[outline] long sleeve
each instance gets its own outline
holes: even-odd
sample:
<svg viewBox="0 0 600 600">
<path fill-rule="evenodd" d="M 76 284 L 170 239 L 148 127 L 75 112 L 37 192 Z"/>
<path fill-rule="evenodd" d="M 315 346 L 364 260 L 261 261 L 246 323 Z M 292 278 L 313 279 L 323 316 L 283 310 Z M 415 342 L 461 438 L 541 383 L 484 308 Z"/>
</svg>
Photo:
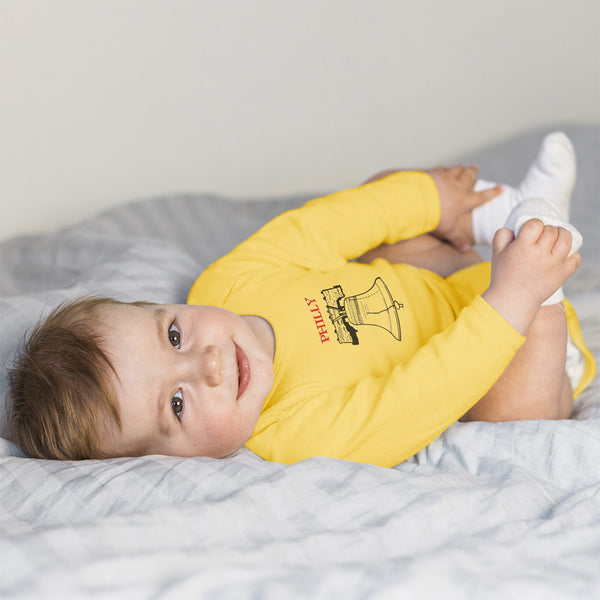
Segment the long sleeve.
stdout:
<svg viewBox="0 0 600 600">
<path fill-rule="evenodd" d="M 267 224 L 216 264 L 221 268 L 223 262 L 235 262 L 237 270 L 254 272 L 262 266 L 277 267 L 282 265 L 325 270 L 338 267 L 346 261 L 357 257 L 382 243 L 392 243 L 402 239 L 408 239 L 432 230 L 437 226 L 440 216 L 439 196 L 435 184 L 429 175 L 419 172 L 400 172 L 377 181 L 310 201 L 304 207 L 284 213 Z"/>
</svg>

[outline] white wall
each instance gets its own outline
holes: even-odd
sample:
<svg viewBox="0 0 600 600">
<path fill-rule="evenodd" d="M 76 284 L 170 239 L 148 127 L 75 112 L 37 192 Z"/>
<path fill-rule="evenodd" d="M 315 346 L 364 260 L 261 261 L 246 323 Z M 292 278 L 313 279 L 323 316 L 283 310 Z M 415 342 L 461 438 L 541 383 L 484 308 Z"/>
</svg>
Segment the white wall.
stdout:
<svg viewBox="0 0 600 600">
<path fill-rule="evenodd" d="M 292 0 L 0 0 L 0 239 L 16 232 L 55 228 L 122 201 L 173 191 L 208 191 L 239 196 L 265 196 L 296 191 L 325 190 L 353 186 L 374 171 L 389 166 L 425 166 L 446 161 L 463 152 L 528 129 L 560 123 L 600 123 L 600 0 Z"/>
</svg>

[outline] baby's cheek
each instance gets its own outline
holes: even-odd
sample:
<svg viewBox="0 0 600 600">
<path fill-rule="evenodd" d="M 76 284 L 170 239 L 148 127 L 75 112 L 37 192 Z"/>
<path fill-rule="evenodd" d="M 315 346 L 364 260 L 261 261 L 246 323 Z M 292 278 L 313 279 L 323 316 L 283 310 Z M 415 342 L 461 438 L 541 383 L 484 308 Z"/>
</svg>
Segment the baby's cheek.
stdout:
<svg viewBox="0 0 600 600">
<path fill-rule="evenodd" d="M 205 417 L 202 439 L 197 440 L 197 445 L 203 448 L 208 447 L 211 455 L 220 456 L 227 456 L 242 447 L 250 436 L 255 426 L 248 427 L 247 418 L 238 410 L 213 410 L 210 414 L 206 414 Z"/>
</svg>

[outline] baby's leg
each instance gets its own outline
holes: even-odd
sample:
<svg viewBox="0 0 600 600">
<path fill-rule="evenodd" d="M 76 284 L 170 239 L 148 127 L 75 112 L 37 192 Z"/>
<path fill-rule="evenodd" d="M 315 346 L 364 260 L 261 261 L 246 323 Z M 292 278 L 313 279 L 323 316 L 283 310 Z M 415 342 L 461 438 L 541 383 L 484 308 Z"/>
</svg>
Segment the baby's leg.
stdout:
<svg viewBox="0 0 600 600">
<path fill-rule="evenodd" d="M 392 263 L 400 263 L 409 264 L 419 268 L 427 269 L 441 276 L 446 277 L 459 270 L 482 261 L 476 250 L 470 250 L 466 252 L 460 252 L 448 243 L 444 242 L 430 234 L 424 234 L 411 239 L 400 241 L 394 244 L 383 244 L 376 248 L 371 250 L 357 259 L 358 262 L 369 263 L 378 258 L 383 258 Z"/>
<path fill-rule="evenodd" d="M 489 421 L 493 422 L 532 419 L 564 419 L 569 417 L 572 411 L 573 401 L 571 384 L 565 370 L 567 339 L 568 334 L 564 310 L 561 304 L 554 304 L 540 309 L 526 336 L 527 340 L 517 353 L 506 370 L 483 398 L 463 416 L 462 421 Z"/>
</svg>

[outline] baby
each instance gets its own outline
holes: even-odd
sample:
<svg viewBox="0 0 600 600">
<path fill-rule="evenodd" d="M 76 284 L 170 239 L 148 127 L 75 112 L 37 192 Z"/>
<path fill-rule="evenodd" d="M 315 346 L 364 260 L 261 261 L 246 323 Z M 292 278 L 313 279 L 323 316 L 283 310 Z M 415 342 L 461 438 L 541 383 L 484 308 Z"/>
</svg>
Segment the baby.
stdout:
<svg viewBox="0 0 600 600">
<path fill-rule="evenodd" d="M 563 298 L 561 286 L 580 264 L 581 235 L 568 223 L 568 203 L 575 179 L 575 156 L 568 138 L 559 132 L 548 136 L 519 188 L 501 187 L 476 179 L 477 168 L 460 166 L 423 172 L 385 172 L 359 187 L 311 201 L 303 207 L 280 215 L 202 273 L 191 289 L 187 305 L 129 304 L 91 297 L 58 308 L 31 334 L 10 376 L 9 425 L 13 440 L 30 456 L 65 459 L 98 458 L 152 454 L 226 457 L 245 445 L 265 459 L 290 463 L 312 456 L 331 456 L 391 467 L 416 453 L 457 420 L 567 419 L 574 399 L 595 376 L 595 363 L 582 338 L 572 306 Z M 491 267 L 469 247 L 474 243 L 494 243 Z"/>
</svg>

